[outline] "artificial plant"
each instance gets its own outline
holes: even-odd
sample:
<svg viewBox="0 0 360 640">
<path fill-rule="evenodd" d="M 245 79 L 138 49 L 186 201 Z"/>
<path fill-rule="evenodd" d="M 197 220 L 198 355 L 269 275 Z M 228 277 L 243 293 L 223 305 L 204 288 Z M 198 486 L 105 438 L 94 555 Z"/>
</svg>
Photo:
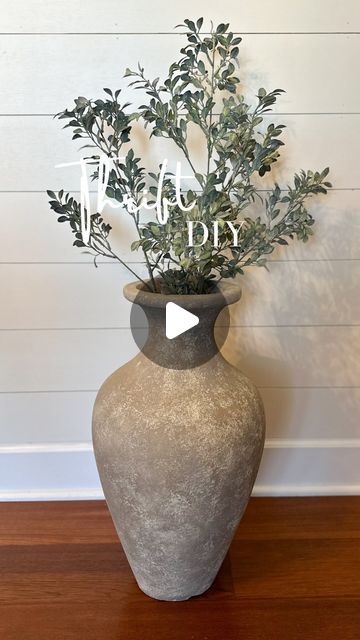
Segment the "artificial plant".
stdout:
<svg viewBox="0 0 360 640">
<path fill-rule="evenodd" d="M 125 75 L 134 89 L 141 89 L 147 100 L 134 111 L 119 101 L 121 90 L 104 89 L 105 97 L 100 99 L 76 98 L 74 107 L 57 114 L 58 119 L 69 121 L 64 126 L 72 129 L 72 138 L 84 140 L 96 150 L 91 157 L 94 163 L 98 162 L 100 152 L 110 158 L 125 158 L 114 163 L 109 175 L 106 196 L 118 202 L 133 219 L 138 238 L 132 245 L 132 250 L 142 252 L 148 273 L 145 286 L 153 291 L 161 290 L 177 294 L 208 293 L 223 278 L 234 277 L 250 265 L 265 266 L 267 256 L 279 245 L 287 245 L 290 238 L 306 242 L 313 231 L 314 219 L 304 205 L 310 195 L 326 193 L 331 184 L 325 180 L 329 170 L 300 172 L 294 176 L 293 183 L 283 191 L 275 181 L 271 189 L 264 189 L 260 181 L 272 168 L 280 156 L 281 138 L 284 126 L 270 122 L 267 115 L 282 92 L 280 88 L 269 92 L 260 87 L 252 106 L 245 101 L 237 71 L 241 38 L 230 32 L 228 24 L 220 24 L 209 33 L 202 33 L 203 17 L 195 22 L 186 18 L 182 26 L 187 41 L 178 60 L 171 64 L 166 79 L 149 80 L 141 64 L 136 70 L 127 69 Z M 136 121 L 149 130 L 150 136 L 170 139 L 194 175 L 196 187 L 182 189 L 181 199 L 186 211 L 177 206 L 171 207 L 168 221 L 163 225 L 156 219 L 144 223 L 140 206 L 145 186 L 156 198 L 162 166 L 147 173 L 132 147 L 132 133 Z M 68 222 L 75 237 L 73 244 L 91 253 L 94 257 L 103 256 L 119 260 L 137 279 L 142 280 L 125 260 L 112 249 L 110 239 L 111 228 L 100 211 L 90 216 L 90 238 L 85 241 L 81 224 L 80 203 L 62 189 L 58 194 L 48 190 L 51 208 L 57 213 L 59 222 Z M 190 151 L 189 138 L 192 126 L 201 132 L 206 159 L 204 168 L 198 167 Z M 209 229 L 209 238 L 203 243 L 203 227 L 195 227 L 194 246 L 189 246 L 188 220 L 201 220 Z M 174 201 L 175 189 L 172 175 L 167 171 L 162 187 L 164 197 Z M 241 220 L 237 246 L 228 222 L 236 223 Z M 262 207 L 262 213 L 253 217 L 247 213 L 256 200 Z M 218 223 L 218 239 L 215 247 L 212 225 L 215 219 Z M 92 177 L 98 180 L 100 171 L 96 168 Z"/>
</svg>

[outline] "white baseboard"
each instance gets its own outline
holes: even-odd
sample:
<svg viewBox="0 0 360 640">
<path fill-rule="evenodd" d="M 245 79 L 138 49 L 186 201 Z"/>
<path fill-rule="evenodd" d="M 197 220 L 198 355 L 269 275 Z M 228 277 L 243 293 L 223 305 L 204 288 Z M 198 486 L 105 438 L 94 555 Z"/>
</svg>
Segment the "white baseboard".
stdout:
<svg viewBox="0 0 360 640">
<path fill-rule="evenodd" d="M 280 485 L 255 485 L 252 496 L 257 497 L 298 497 L 305 496 L 309 497 L 322 496 L 355 496 L 360 495 L 360 485 Z M 66 501 L 89 500 L 104 500 L 104 495 L 101 488 L 90 488 L 86 489 L 59 490 L 61 489 L 45 490 L 17 491 L 0 491 L 0 502 L 20 502 L 43 501 Z"/>
<path fill-rule="evenodd" d="M 288 484 L 266 485 L 255 484 L 252 495 L 256 497 L 283 497 L 320 496 L 330 496 L 353 495 L 360 495 L 360 484 L 351 484 L 347 485 L 335 484 L 319 484 L 307 485 L 303 484 L 295 485 Z"/>
<path fill-rule="evenodd" d="M 352 440 L 267 440 L 262 462 L 253 494 L 255 496 L 308 496 L 331 495 L 360 495 L 360 439 Z M 62 443 L 43 443 L 0 446 L 0 501 L 71 500 L 102 499 L 103 495 L 90 442 L 66 442 Z"/>
<path fill-rule="evenodd" d="M 321 449 L 334 448 L 338 449 L 349 448 L 360 448 L 360 438 L 344 439 L 292 439 L 268 438 L 265 442 L 265 449 Z M 9 444 L 0 445 L 0 455 L 4 454 L 41 453 L 68 452 L 84 452 L 93 451 L 93 447 L 92 443 L 88 441 L 81 442 L 73 441 L 75 442 L 33 443 Z"/>
<path fill-rule="evenodd" d="M 37 489 L 26 491 L 17 490 L 15 491 L 0 491 L 0 502 L 5 502 L 9 501 L 13 502 L 34 501 L 55 501 L 88 500 L 100 500 L 105 498 L 101 488 L 78 489 L 61 489 L 41 490 Z"/>
</svg>

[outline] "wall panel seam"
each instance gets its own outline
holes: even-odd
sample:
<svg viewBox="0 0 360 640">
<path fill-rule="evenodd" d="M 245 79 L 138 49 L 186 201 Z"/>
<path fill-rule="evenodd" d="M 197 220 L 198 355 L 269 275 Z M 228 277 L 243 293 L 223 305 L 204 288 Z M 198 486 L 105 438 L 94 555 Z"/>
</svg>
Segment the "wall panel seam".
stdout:
<svg viewBox="0 0 360 640">
<path fill-rule="evenodd" d="M 329 264 L 335 262 L 356 262 L 360 261 L 360 258 L 335 258 L 331 257 L 325 258 L 294 258 L 274 259 L 268 257 L 267 262 L 271 264 L 294 263 L 309 263 L 307 262 L 324 263 Z M 52 261 L 17 261 L 0 261 L 0 265 L 5 265 L 9 266 L 14 265 L 67 265 L 94 265 L 94 260 L 74 260 L 68 261 L 64 260 Z M 110 265 L 120 267 L 119 262 L 115 260 L 109 259 L 107 260 L 97 260 L 97 265 Z M 132 265 L 146 265 L 143 261 L 128 260 L 125 264 Z"/>
<path fill-rule="evenodd" d="M 0 328 L 0 332 L 4 333 L 19 332 L 67 332 L 71 331 L 75 332 L 84 331 L 130 331 L 131 329 L 130 325 L 124 326 L 98 326 L 62 327 L 20 327 Z M 344 324 L 328 323 L 320 323 L 316 324 L 312 323 L 304 324 L 238 324 L 230 323 L 229 330 L 242 328 L 247 329 L 269 329 L 278 328 L 278 329 L 297 328 L 356 328 L 360 327 L 360 323 L 348 323 Z M 136 327 L 139 329 L 146 329 L 146 327 Z M 222 326 L 220 323 L 218 327 Z"/>
<path fill-rule="evenodd" d="M 317 389 L 328 390 L 360 390 L 360 385 L 282 385 L 256 385 L 259 390 L 290 390 L 294 389 L 311 390 Z M 31 390 L 27 389 L 17 390 L 0 390 L 0 395 L 6 395 L 29 394 L 33 395 L 42 394 L 84 393 L 97 393 L 99 389 L 39 389 Z"/>
<path fill-rule="evenodd" d="M 360 495 L 360 484 L 310 484 L 306 485 L 298 484 L 280 484 L 255 484 L 252 495 L 265 497 L 270 496 L 298 496 L 331 495 Z M 104 500 L 104 495 L 102 489 L 97 487 L 81 488 L 75 488 L 39 489 L 0 491 L 0 501 L 21 501 L 52 500 L 76 500 L 87 499 L 92 500 L 96 499 Z"/>
<path fill-rule="evenodd" d="M 42 36 L 131 36 L 146 36 L 150 37 L 167 36 L 179 37 L 185 33 L 180 31 L 162 31 L 158 32 L 136 31 L 130 31 L 120 32 L 116 31 L 82 32 L 73 32 L 69 31 L 59 32 L 46 31 L 42 32 L 28 31 L 30 32 L 0 32 L 0 36 L 12 37 L 23 36 L 37 37 Z M 269 35 L 286 36 L 291 35 L 295 36 L 302 35 L 316 36 L 321 35 L 331 36 L 348 35 L 360 35 L 360 31 L 233 31 L 234 35 L 244 36 L 245 35 Z M 210 35 L 210 32 L 202 32 L 202 35 Z"/>
<path fill-rule="evenodd" d="M 17 194 L 22 193 L 26 194 L 31 193 L 42 194 L 47 196 L 45 187 L 44 189 L 40 189 L 34 190 L 29 189 L 21 190 L 22 189 L 16 190 L 12 189 L 8 190 L 0 190 L 0 194 Z M 329 192 L 355 191 L 359 191 L 360 187 L 332 187 Z M 70 188 L 62 188 L 65 192 L 67 191 L 71 193 L 78 194 L 81 192 Z M 270 192 L 270 189 L 257 189 L 257 191 L 263 193 Z M 89 190 L 89 194 L 97 194 L 97 190 Z M 287 189 L 280 189 L 281 192 L 285 192 Z"/>
<path fill-rule="evenodd" d="M 8 444 L 0 445 L 0 455 L 18 455 L 45 454 L 72 453 L 93 452 L 93 446 L 90 441 L 78 442 L 65 442 L 49 443 L 45 442 L 26 444 Z M 292 439 L 270 438 L 265 440 L 265 449 L 321 449 L 325 450 L 330 449 L 349 449 L 360 448 L 360 436 L 359 438 L 341 439 Z"/>
</svg>

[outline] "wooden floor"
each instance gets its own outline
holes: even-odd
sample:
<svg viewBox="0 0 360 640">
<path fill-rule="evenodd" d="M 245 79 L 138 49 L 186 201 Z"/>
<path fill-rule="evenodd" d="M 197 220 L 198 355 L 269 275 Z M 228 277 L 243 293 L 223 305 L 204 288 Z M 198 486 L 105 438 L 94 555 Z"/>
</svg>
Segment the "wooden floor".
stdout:
<svg viewBox="0 0 360 640">
<path fill-rule="evenodd" d="M 258 498 L 252 499 L 224 564 L 213 586 L 206 594 L 186 602 L 170 603 L 152 600 L 138 589 L 116 536 L 106 505 L 102 502 L 0 503 L 0 640 L 273 640 L 360 640 L 360 497 L 333 497 L 328 498 Z"/>
</svg>

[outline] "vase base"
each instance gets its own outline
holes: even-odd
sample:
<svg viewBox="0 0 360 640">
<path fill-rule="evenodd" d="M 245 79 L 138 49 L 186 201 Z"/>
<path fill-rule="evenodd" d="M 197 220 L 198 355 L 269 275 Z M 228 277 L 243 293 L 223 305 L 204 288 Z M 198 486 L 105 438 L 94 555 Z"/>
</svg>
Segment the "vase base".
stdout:
<svg viewBox="0 0 360 640">
<path fill-rule="evenodd" d="M 181 594 L 177 594 L 165 593 L 161 591 L 152 590 L 138 584 L 140 590 L 146 595 L 154 599 L 162 601 L 184 601 L 188 600 L 193 597 L 199 596 L 206 592 L 212 585 L 213 581 L 212 581 L 204 587 L 190 593 Z"/>
</svg>

